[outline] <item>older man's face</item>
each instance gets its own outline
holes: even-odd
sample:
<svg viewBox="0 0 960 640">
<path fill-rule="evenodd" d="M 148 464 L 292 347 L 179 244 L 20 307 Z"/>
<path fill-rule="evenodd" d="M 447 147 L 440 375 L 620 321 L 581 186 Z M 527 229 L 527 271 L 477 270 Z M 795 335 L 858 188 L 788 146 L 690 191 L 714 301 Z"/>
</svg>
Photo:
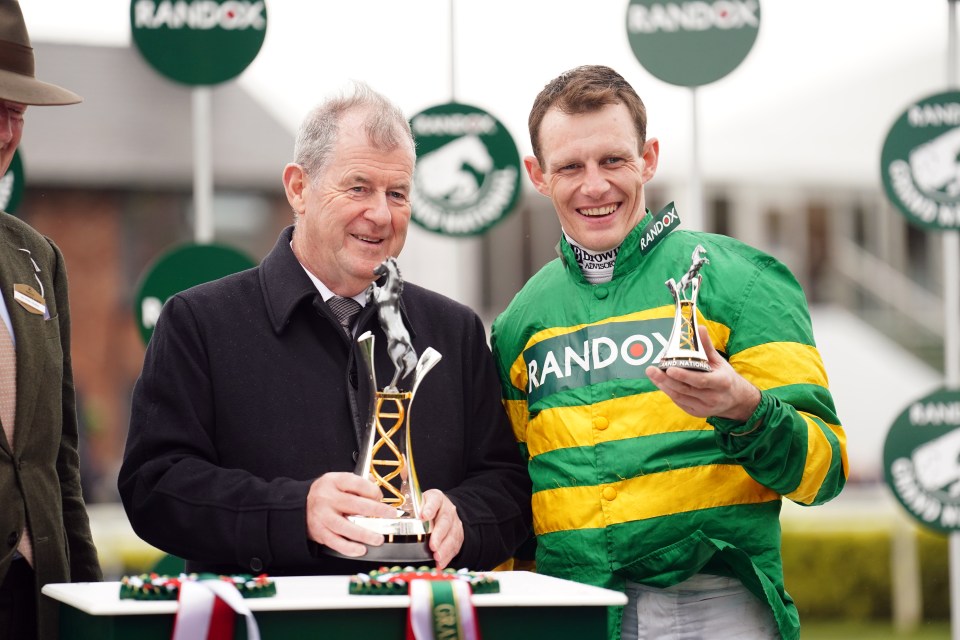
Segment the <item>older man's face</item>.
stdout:
<svg viewBox="0 0 960 640">
<path fill-rule="evenodd" d="M 21 139 L 24 122 L 24 114 L 26 110 L 26 105 L 10 101 L 0 100 L 0 175 L 6 172 L 12 160 Z"/>
<path fill-rule="evenodd" d="M 340 125 L 340 135 L 330 163 L 319 177 L 308 176 L 296 165 L 288 165 L 285 175 L 288 199 L 300 217 L 294 234 L 293 247 L 298 259 L 333 292 L 342 296 L 356 295 L 375 279 L 374 269 L 388 257 L 398 255 L 404 244 L 411 212 L 409 197 L 415 158 L 412 148 L 406 145 L 387 151 L 372 146 L 359 124 L 359 117 L 347 115 Z"/>
</svg>

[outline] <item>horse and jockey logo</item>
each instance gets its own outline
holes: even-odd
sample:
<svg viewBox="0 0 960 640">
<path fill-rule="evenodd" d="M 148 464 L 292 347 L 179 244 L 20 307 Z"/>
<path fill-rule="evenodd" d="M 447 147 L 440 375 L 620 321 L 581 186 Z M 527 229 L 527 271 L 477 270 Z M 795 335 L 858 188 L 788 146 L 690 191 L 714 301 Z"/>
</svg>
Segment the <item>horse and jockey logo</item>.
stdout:
<svg viewBox="0 0 960 640">
<path fill-rule="evenodd" d="M 484 178 L 493 168 L 493 160 L 486 148 L 477 135 L 471 134 L 456 139 L 435 150 L 424 155 L 418 161 L 416 184 L 426 197 L 456 207 L 462 207 L 478 200 Z"/>
<path fill-rule="evenodd" d="M 903 410 L 888 432 L 883 451 L 884 476 L 895 497 L 907 511 L 923 525 L 934 530 L 951 533 L 960 530 L 960 391 L 944 388 L 913 402 Z"/>
<path fill-rule="evenodd" d="M 901 211 L 911 223 L 923 228 L 951 230 L 960 229 L 960 112 L 960 92 L 951 91 L 934 95 L 913 103 L 904 111 L 891 128 L 884 143 L 881 158 L 881 175 L 885 192 L 891 203 Z"/>
<path fill-rule="evenodd" d="M 482 110 L 462 104 L 451 103 L 425 110 L 412 118 L 411 125 L 417 141 L 418 157 L 412 196 L 412 219 L 423 227 L 446 235 L 461 236 L 481 233 L 507 215 L 518 200 L 520 189 L 520 161 L 517 149 L 510 135 L 499 121 Z"/>
</svg>

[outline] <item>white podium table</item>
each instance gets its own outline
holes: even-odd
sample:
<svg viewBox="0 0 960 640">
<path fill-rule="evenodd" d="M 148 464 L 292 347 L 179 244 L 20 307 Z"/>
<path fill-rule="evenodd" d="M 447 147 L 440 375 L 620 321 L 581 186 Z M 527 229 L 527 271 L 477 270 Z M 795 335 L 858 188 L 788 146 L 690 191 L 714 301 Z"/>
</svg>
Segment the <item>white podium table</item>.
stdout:
<svg viewBox="0 0 960 640">
<path fill-rule="evenodd" d="M 303 637 L 344 638 L 367 637 L 379 640 L 404 639 L 409 596 L 358 596 L 348 594 L 348 576 L 303 576 L 299 577 L 276 577 L 277 596 L 268 598 L 251 598 L 244 600 L 255 615 L 263 640 L 277 640 Z M 501 593 L 472 596 L 483 637 L 494 640 L 525 640 L 541 637 L 591 639 L 606 639 L 607 607 L 625 605 L 626 597 L 622 593 L 528 572 L 497 572 Z M 123 638 L 170 640 L 177 601 L 152 601 L 120 600 L 120 582 L 48 584 L 42 589 L 43 594 L 60 602 L 60 638 L 74 640 L 119 640 Z M 238 619 L 235 638 L 246 639 L 245 625 Z"/>
</svg>

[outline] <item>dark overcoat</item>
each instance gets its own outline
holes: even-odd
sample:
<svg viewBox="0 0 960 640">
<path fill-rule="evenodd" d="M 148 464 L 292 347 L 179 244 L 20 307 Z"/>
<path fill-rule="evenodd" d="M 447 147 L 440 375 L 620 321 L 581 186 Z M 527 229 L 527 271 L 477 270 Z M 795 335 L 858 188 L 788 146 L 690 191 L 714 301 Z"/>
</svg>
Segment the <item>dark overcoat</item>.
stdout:
<svg viewBox="0 0 960 640">
<path fill-rule="evenodd" d="M 58 637 L 57 604 L 38 592 L 47 583 L 98 581 L 102 577 L 81 492 L 78 447 L 78 428 L 70 349 L 70 322 L 66 273 L 61 252 L 52 242 L 15 217 L 0 212 L 0 290 L 12 321 L 16 344 L 17 384 L 14 449 L 0 430 L 0 583 L 6 575 L 26 522 L 30 525 L 38 604 L 40 639 Z M 47 313 L 32 313 L 14 299 L 14 285 L 27 285 L 43 297 Z"/>
<path fill-rule="evenodd" d="M 274 249 L 258 267 L 177 294 L 165 304 L 148 347 L 142 374 L 135 387 L 129 433 L 119 480 L 120 495 L 135 531 L 147 542 L 187 560 L 189 569 L 219 572 L 266 572 L 272 575 L 343 574 L 369 570 L 376 565 L 318 554 L 306 535 L 306 498 L 312 481 L 329 471 L 353 471 L 366 419 L 370 389 L 357 369 L 358 348 L 344 333 L 290 248 L 292 226 L 282 233 Z M 430 346 L 442 354 L 441 362 L 424 378 L 411 406 L 413 453 L 422 489 L 439 488 L 454 502 L 465 528 L 465 542 L 451 566 L 488 569 L 507 559 L 530 530 L 530 484 L 500 401 L 499 387 L 482 323 L 468 307 L 406 282 L 400 307 L 418 355 Z M 388 383 L 394 372 L 373 305 L 367 305 L 358 319 L 357 335 L 369 329 L 374 332 L 378 386 Z"/>
</svg>

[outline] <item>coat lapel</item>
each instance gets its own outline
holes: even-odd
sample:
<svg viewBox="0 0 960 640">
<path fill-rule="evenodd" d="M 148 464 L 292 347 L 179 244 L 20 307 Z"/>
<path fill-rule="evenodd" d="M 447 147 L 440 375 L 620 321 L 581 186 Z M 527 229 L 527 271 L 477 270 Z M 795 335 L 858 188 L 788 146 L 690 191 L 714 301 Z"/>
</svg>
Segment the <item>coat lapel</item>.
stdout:
<svg viewBox="0 0 960 640">
<path fill-rule="evenodd" d="M 20 438 L 27 437 L 27 427 L 31 422 L 37 394 L 41 385 L 46 347 L 44 339 L 46 322 L 42 315 L 29 312 L 14 299 L 14 284 L 27 284 L 39 292 L 40 288 L 37 277 L 43 281 L 45 298 L 53 293 L 48 289 L 52 282 L 49 274 L 36 273 L 30 254 L 22 250 L 28 248 L 21 243 L 18 235 L 11 235 L 7 229 L 6 237 L 0 252 L 0 289 L 11 319 L 16 342 L 17 378 L 16 428 Z M 10 452 L 10 446 L 4 439 L 3 443 Z"/>
</svg>

